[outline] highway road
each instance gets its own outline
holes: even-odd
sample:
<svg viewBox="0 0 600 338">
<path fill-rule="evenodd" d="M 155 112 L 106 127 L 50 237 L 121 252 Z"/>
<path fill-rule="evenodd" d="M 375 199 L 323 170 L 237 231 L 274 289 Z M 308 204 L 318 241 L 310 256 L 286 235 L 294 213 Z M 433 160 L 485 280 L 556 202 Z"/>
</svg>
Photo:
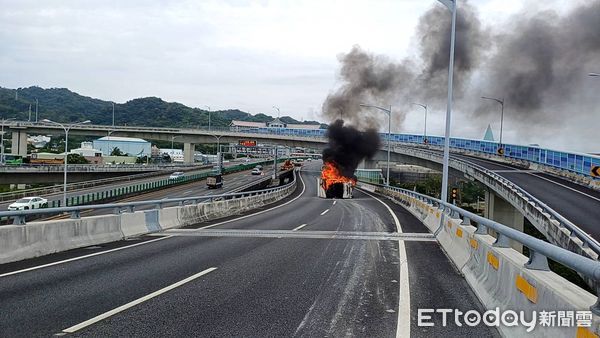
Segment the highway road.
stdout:
<svg viewBox="0 0 600 338">
<path fill-rule="evenodd" d="M 493 171 L 511 181 L 525 190 L 533 196 L 550 207 L 577 226 L 585 232 L 590 234 L 593 238 L 600 241 L 600 229 L 597 222 L 600 218 L 600 192 L 590 189 L 558 177 L 552 175 L 531 170 L 527 170 L 488 160 L 480 159 L 462 155 L 451 155 L 454 157 L 474 163 Z"/>
<path fill-rule="evenodd" d="M 164 175 L 142 178 L 138 180 L 126 181 L 117 181 L 113 184 L 107 184 L 88 188 L 73 190 L 67 192 L 67 197 L 106 191 L 113 189 L 127 187 L 135 184 L 148 183 L 168 179 L 171 173 L 168 173 Z M 200 185 L 202 181 L 198 181 L 187 184 L 161 189 L 162 192 L 167 190 L 173 194 L 168 193 L 166 194 L 162 193 L 158 194 L 161 198 L 168 197 L 174 197 L 181 196 L 177 193 L 188 191 L 190 189 L 181 189 L 181 187 L 189 187 L 193 185 Z M 62 201 L 63 197 L 62 192 L 43 195 L 41 196 L 48 199 L 50 204 L 53 200 Z M 185 172 L 185 175 L 190 175 L 212 171 L 212 169 L 204 169 Z M 9 204 L 13 203 L 15 201 L 6 201 L 0 203 L 0 210 L 7 210 Z M 231 162 L 224 165 L 227 166 L 237 165 L 242 162 Z M 225 180 L 230 175 L 226 175 Z M 147 200 L 151 198 L 143 198 Z"/>
<path fill-rule="evenodd" d="M 417 310 L 421 308 L 451 308 L 483 311 L 481 305 L 423 225 L 403 208 L 383 197 L 356 190 L 352 200 L 319 199 L 316 195 L 316 183 L 320 162 L 305 163 L 296 192 L 278 203 L 246 214 L 153 235 L 61 253 L 15 263 L 0 265 L 0 330 L 3 336 L 47 336 L 52 334 L 83 336 L 243 336 L 254 337 L 277 336 L 345 336 L 378 337 L 498 336 L 497 331 L 484 327 L 456 326 L 451 319 L 444 328 L 440 316 L 434 316 L 434 327 L 417 327 Z M 402 237 L 390 238 L 390 232 L 403 232 Z"/>
<path fill-rule="evenodd" d="M 224 194 L 238 191 L 241 189 L 272 175 L 273 165 L 265 165 L 263 172 L 264 174 L 260 176 L 256 175 L 251 175 L 250 170 L 228 174 L 223 176 L 223 187 L 218 189 L 208 189 L 205 180 L 167 187 L 157 190 L 139 194 L 121 199 L 110 203 L 119 203 L 150 200 L 160 200 L 172 198 L 198 197 L 203 196 Z M 113 214 L 114 210 L 110 209 L 101 209 L 97 210 L 86 210 L 81 212 L 81 217 L 99 215 Z M 32 220 L 32 222 L 39 222 L 54 219 L 60 219 L 69 218 L 69 215 L 56 215 L 50 217 L 38 220 Z M 135 208 L 136 211 L 152 209 L 156 207 L 155 205 L 147 205 L 145 206 L 139 206 Z M 177 206 L 178 202 L 165 203 L 162 207 Z"/>
</svg>

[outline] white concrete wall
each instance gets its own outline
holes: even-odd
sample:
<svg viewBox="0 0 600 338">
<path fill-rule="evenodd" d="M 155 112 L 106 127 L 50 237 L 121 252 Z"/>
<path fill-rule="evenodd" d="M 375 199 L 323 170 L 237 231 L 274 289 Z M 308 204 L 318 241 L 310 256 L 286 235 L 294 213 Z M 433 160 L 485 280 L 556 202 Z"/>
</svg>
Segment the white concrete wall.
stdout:
<svg viewBox="0 0 600 338">
<path fill-rule="evenodd" d="M 487 309 L 493 309 L 521 311 L 530 316 L 535 311 L 575 311 L 588 310 L 597 301 L 594 295 L 571 283 L 553 272 L 526 269 L 524 265 L 529 259 L 512 248 L 499 248 L 493 247 L 494 238 L 489 235 L 479 235 L 474 233 L 476 228 L 470 225 L 461 225 L 461 219 L 452 219 L 436 208 L 423 202 L 400 193 L 383 191 L 377 187 L 378 192 L 393 196 L 395 200 L 423 222 L 430 231 L 435 234 L 441 247 L 456 267 L 464 276 L 469 285 Z M 592 327 L 583 329 L 575 327 L 564 328 L 556 327 L 544 327 L 538 324 L 534 331 L 526 332 L 524 326 L 508 327 L 500 327 L 501 334 L 508 337 L 592 337 L 592 333 L 599 335 L 600 317 L 594 315 Z M 528 286 L 527 291 L 520 291 L 519 284 Z"/>
<path fill-rule="evenodd" d="M 76 248 L 116 241 L 129 237 L 160 231 L 171 228 L 181 227 L 237 214 L 272 203 L 282 199 L 292 193 L 297 186 L 295 182 L 285 188 L 262 194 L 233 199 L 158 209 L 139 211 L 131 213 L 122 213 L 118 215 L 107 215 L 87 217 L 79 219 L 68 219 L 36 222 L 32 222 L 25 225 L 10 225 L 0 227 L 0 264 L 31 258 Z"/>
</svg>

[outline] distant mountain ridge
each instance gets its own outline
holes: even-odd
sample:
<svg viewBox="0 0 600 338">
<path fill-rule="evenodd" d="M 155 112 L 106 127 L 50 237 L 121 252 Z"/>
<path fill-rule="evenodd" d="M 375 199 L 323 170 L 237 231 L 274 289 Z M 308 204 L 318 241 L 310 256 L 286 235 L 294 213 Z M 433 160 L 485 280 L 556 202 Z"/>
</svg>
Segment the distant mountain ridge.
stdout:
<svg viewBox="0 0 600 338">
<path fill-rule="evenodd" d="M 112 106 L 113 102 L 80 95 L 65 88 L 44 88 L 34 86 L 26 88 L 11 89 L 0 87 L 0 116 L 4 118 L 16 118 L 20 120 L 28 120 L 31 106 L 31 121 L 35 120 L 36 97 L 38 101 L 38 120 L 48 119 L 60 122 L 75 122 L 85 120 L 91 120 L 93 124 L 112 125 Z M 208 126 L 209 114 L 207 110 L 189 107 L 178 102 L 166 102 L 157 97 L 146 97 L 133 99 L 122 104 L 114 103 L 115 109 L 115 124 L 160 127 L 189 127 Z M 274 117 L 261 113 L 253 115 L 238 109 L 230 109 L 211 112 L 211 125 L 221 127 L 228 126 L 232 120 L 237 120 L 257 122 L 266 122 L 273 121 Z M 320 124 L 324 129 L 327 125 L 314 121 L 308 121 L 300 122 L 288 116 L 284 116 L 279 119 L 286 123 Z"/>
</svg>

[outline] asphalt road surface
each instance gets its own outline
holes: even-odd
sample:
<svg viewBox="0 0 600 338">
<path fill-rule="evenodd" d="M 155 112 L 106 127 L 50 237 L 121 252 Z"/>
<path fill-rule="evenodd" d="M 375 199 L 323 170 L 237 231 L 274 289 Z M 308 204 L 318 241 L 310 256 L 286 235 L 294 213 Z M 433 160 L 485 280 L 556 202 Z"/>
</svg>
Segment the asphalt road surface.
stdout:
<svg viewBox="0 0 600 338">
<path fill-rule="evenodd" d="M 320 162 L 315 161 L 305 164 L 296 192 L 282 201 L 247 214 L 154 235 L 66 252 L 0 266 L 0 331 L 2 336 L 45 336 L 54 335 L 99 336 L 244 336 L 249 337 L 300 336 L 420 337 L 497 336 L 497 331 L 484 327 L 459 327 L 450 321 L 446 327 L 441 325 L 441 317 L 434 317 L 435 327 L 417 327 L 418 308 L 451 308 L 483 311 L 481 305 L 423 225 L 403 208 L 383 197 L 355 191 L 355 198 L 348 201 L 316 198 L 316 183 Z M 421 236 L 422 240 L 394 239 L 384 236 L 397 231 Z M 224 234 L 216 237 L 204 236 L 213 231 L 244 233 L 241 237 Z M 332 234 L 350 234 L 346 238 L 310 237 L 309 234 Z M 280 232 L 276 237 L 260 237 L 274 231 Z"/>
<path fill-rule="evenodd" d="M 600 218 L 600 192 L 576 184 L 555 176 L 531 170 L 525 170 L 497 162 L 460 155 L 451 155 L 454 157 L 477 164 L 493 171 L 511 181 L 554 210 L 570 221 L 595 239 L 600 241 L 600 227 L 598 227 L 598 221 Z"/>
<path fill-rule="evenodd" d="M 94 187 L 72 190 L 67 192 L 67 197 L 106 191 L 117 188 L 121 188 L 133 185 L 134 184 L 148 183 L 168 179 L 171 173 L 168 173 L 163 175 L 148 177 L 130 181 L 117 181 L 114 183 L 101 185 Z M 62 201 L 63 197 L 63 193 L 61 192 L 42 195 L 40 196 L 48 199 L 50 204 L 53 200 Z M 204 169 L 185 172 L 185 176 L 206 172 L 210 172 L 213 170 L 204 168 Z M 7 210 L 9 205 L 15 201 L 5 201 L 0 203 L 0 210 Z M 241 164 L 245 162 L 229 162 L 224 165 L 229 166 Z M 197 184 L 199 182 L 193 182 Z"/>
</svg>

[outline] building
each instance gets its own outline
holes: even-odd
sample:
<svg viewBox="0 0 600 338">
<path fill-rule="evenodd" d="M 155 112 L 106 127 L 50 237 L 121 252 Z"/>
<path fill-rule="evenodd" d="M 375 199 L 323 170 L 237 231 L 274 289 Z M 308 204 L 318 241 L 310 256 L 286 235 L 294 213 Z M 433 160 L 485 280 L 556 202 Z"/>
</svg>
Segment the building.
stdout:
<svg viewBox="0 0 600 338">
<path fill-rule="evenodd" d="M 107 136 L 93 141 L 93 148 L 100 150 L 103 156 L 109 156 L 116 147 L 124 154 L 131 156 L 151 156 L 151 143 L 145 140 L 137 138 L 120 137 L 112 136 Z"/>
<path fill-rule="evenodd" d="M 159 151 L 160 154 L 168 154 L 170 157 L 172 162 L 184 163 L 184 157 L 183 150 L 179 149 L 161 148 Z"/>
<path fill-rule="evenodd" d="M 293 129 L 305 129 L 316 130 L 320 129 L 320 125 L 318 124 L 288 124 L 287 123 L 286 128 Z"/>
<path fill-rule="evenodd" d="M 102 155 L 101 151 L 93 148 L 93 142 L 82 142 L 80 148 L 70 150 L 70 153 L 75 153 L 80 155 L 84 157 L 88 161 L 93 164 L 102 164 L 103 162 Z"/>
<path fill-rule="evenodd" d="M 277 118 L 273 120 L 272 121 L 267 123 L 267 126 L 271 128 L 286 128 L 286 124 L 283 122 L 278 118 Z"/>
<path fill-rule="evenodd" d="M 485 132 L 483 140 L 486 141 L 494 142 L 494 138 L 493 133 L 491 127 L 492 126 L 488 124 L 488 126 Z"/>
<path fill-rule="evenodd" d="M 235 131 L 237 131 L 251 129 L 265 128 L 266 127 L 266 123 L 262 122 L 255 122 L 243 121 L 233 120 L 230 124 L 230 130 Z"/>
<path fill-rule="evenodd" d="M 52 139 L 48 136 L 42 135 L 32 135 L 27 137 L 27 142 L 31 144 L 36 148 L 42 148 Z"/>
<path fill-rule="evenodd" d="M 255 122 L 232 120 L 229 128 L 233 131 L 238 131 L 243 130 L 265 128 L 278 128 L 301 129 L 305 129 L 316 130 L 320 129 L 320 124 L 293 124 L 291 123 L 287 124 L 282 121 L 278 118 L 277 118 L 268 123 L 262 122 Z"/>
</svg>

